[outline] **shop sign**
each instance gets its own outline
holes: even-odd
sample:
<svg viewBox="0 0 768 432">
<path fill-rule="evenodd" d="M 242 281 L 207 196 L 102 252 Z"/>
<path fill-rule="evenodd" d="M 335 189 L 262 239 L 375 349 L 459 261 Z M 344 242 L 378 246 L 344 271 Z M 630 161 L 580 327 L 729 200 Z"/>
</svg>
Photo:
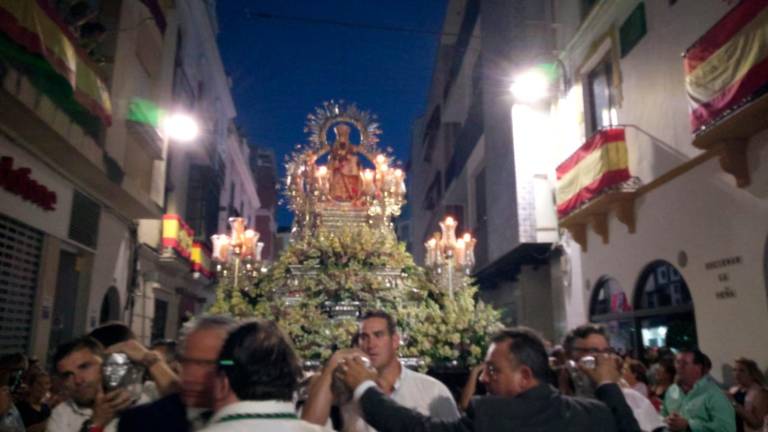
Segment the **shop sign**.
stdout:
<svg viewBox="0 0 768 432">
<path fill-rule="evenodd" d="M 705 270 L 710 271 L 717 270 L 717 281 L 719 288 L 715 293 L 715 297 L 720 300 L 734 298 L 737 296 L 731 285 L 730 278 L 730 274 L 725 268 L 742 264 L 742 256 L 735 256 L 733 257 L 728 257 L 705 263 Z"/>
<path fill-rule="evenodd" d="M 14 158 L 7 156 L 2 156 L 0 159 L 0 186 L 7 191 L 22 198 L 23 200 L 28 201 L 46 211 L 53 211 L 56 209 L 57 199 L 56 193 L 50 190 L 45 186 L 39 183 L 31 177 L 31 169 L 27 167 L 13 168 Z"/>
<path fill-rule="evenodd" d="M 198 242 L 194 242 L 192 248 L 191 257 L 192 271 L 196 272 L 209 279 L 212 279 L 214 273 L 212 265 L 211 252 L 204 244 Z"/>
<path fill-rule="evenodd" d="M 180 256 L 189 260 L 192 252 L 194 234 L 192 229 L 177 215 L 173 214 L 167 214 L 163 216 L 162 231 L 162 245 L 165 249 L 169 248 L 173 250 Z"/>
</svg>

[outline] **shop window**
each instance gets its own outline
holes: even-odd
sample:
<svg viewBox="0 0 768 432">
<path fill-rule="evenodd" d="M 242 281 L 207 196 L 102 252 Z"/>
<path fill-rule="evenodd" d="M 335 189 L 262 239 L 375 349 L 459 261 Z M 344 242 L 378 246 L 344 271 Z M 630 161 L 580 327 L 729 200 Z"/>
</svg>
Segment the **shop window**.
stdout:
<svg viewBox="0 0 768 432">
<path fill-rule="evenodd" d="M 671 264 L 662 260 L 651 262 L 641 273 L 636 289 L 634 301 L 637 316 L 636 324 L 639 331 L 640 341 L 643 347 L 667 347 L 677 349 L 691 348 L 698 346 L 694 311 L 692 298 L 686 282 L 678 270 Z"/>
<path fill-rule="evenodd" d="M 631 304 L 627 295 L 617 280 L 608 276 L 602 276 L 598 281 L 593 289 L 590 304 L 590 321 L 602 324 L 607 332 L 613 348 L 622 353 L 634 352 L 636 344 L 636 333 Z"/>
<path fill-rule="evenodd" d="M 639 288 L 636 297 L 636 304 L 638 309 L 649 309 L 666 307 L 691 305 L 692 301 L 691 296 L 686 283 L 675 267 L 664 261 L 657 261 L 648 266 L 643 274 Z"/>
<path fill-rule="evenodd" d="M 608 277 L 602 277 L 595 286 L 590 304 L 590 316 L 598 316 L 613 313 L 619 313 L 631 311 L 632 307 L 624 291 L 615 279 Z"/>
</svg>

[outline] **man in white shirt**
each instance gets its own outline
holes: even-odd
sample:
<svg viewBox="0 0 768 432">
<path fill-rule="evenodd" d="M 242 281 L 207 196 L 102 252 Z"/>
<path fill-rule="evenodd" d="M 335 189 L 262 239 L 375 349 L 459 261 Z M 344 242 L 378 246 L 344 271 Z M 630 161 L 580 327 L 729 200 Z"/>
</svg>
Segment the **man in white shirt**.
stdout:
<svg viewBox="0 0 768 432">
<path fill-rule="evenodd" d="M 398 351 L 400 340 L 395 319 L 389 314 L 383 311 L 369 311 L 362 318 L 358 335 L 359 349 L 337 351 L 329 360 L 320 376 L 311 383 L 307 402 L 302 411 L 302 418 L 310 422 L 321 425 L 327 424 L 332 404 L 336 402 L 340 407 L 344 431 L 365 432 L 375 431 L 363 420 L 359 405 L 351 399 L 351 395 L 338 391 L 339 386 L 333 385 L 335 370 L 339 365 L 357 355 L 363 355 L 370 360 L 370 365 L 378 371 L 377 385 L 383 392 L 402 405 L 439 420 L 455 420 L 459 418 L 459 413 L 454 400 L 448 388 L 439 381 L 427 375 L 412 371 L 402 366 L 398 359 Z"/>
<path fill-rule="evenodd" d="M 213 387 L 213 399 L 215 414 L 203 432 L 267 431 L 310 432 L 322 432 L 322 427 L 298 419 L 293 402 L 294 395 L 302 374 L 298 358 L 286 336 L 273 321 L 263 320 L 257 320 L 242 324 L 227 337 L 218 359 L 218 368 Z"/>
<path fill-rule="evenodd" d="M 69 398 L 54 409 L 48 421 L 46 430 L 50 432 L 99 432 L 116 430 L 116 418 L 120 412 L 132 405 L 150 402 L 149 398 L 143 394 L 138 398 L 126 389 L 117 389 L 105 393 L 102 384 L 102 364 L 105 351 L 98 341 L 88 335 L 57 347 L 53 360 L 55 371 L 62 379 Z M 175 386 L 176 378 L 161 361 L 157 355 L 150 352 L 135 341 L 131 340 L 116 344 L 109 348 L 111 352 L 124 352 L 132 362 L 143 364 L 149 371 L 151 375 L 170 388 Z"/>
</svg>

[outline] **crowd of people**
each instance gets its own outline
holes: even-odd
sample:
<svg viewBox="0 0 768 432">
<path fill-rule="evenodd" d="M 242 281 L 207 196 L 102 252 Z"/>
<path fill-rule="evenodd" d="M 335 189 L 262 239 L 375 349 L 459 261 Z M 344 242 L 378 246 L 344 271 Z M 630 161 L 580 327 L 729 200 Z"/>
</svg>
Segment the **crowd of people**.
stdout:
<svg viewBox="0 0 768 432">
<path fill-rule="evenodd" d="M 473 368 L 457 401 L 442 381 L 404 367 L 399 360 L 400 336 L 395 318 L 383 311 L 369 311 L 361 318 L 353 348 L 336 351 L 318 373 L 305 373 L 292 344 L 276 323 L 266 320 L 237 321 L 224 316 L 201 316 L 184 326 L 179 342 L 163 340 L 144 347 L 125 324 L 106 323 L 89 334 L 59 346 L 51 359 L 50 371 L 36 359 L 17 354 L 0 357 L 0 432 L 43 431 L 60 432 L 151 431 L 325 431 L 679 431 L 768 432 L 768 387 L 759 366 L 751 359 L 737 358 L 733 364 L 735 386 L 725 391 L 710 375 L 711 360 L 699 350 L 650 350 L 642 359 L 616 355 L 602 326 L 587 324 L 571 330 L 561 344 L 550 348 L 535 331 L 521 327 L 503 329 L 490 338 L 484 363 Z"/>
</svg>

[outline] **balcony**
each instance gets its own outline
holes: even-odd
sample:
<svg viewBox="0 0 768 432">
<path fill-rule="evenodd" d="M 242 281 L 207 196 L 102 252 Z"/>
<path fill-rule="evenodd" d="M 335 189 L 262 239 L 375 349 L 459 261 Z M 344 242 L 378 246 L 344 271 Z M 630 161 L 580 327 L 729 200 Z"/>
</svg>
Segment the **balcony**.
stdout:
<svg viewBox="0 0 768 432">
<path fill-rule="evenodd" d="M 72 34 L 56 11 L 45 7 L 45 2 L 0 0 L 0 49 L 4 54 L 0 63 L 0 120 L 25 148 L 70 177 L 125 216 L 132 219 L 159 218 L 161 214 L 159 205 L 151 199 L 146 188 L 127 175 L 125 166 L 116 155 L 106 151 L 104 144 L 107 129 L 112 123 L 111 96 L 99 69 Z"/>
<path fill-rule="evenodd" d="M 747 156 L 748 139 L 767 127 L 765 121 L 768 116 L 768 46 L 764 43 L 768 27 L 768 5 L 764 2 L 748 2 L 744 1 L 735 6 L 689 48 L 684 55 L 684 65 L 686 76 L 686 88 L 691 105 L 690 121 L 694 136 L 693 145 L 701 149 L 714 151 L 719 154 L 722 168 L 735 177 L 738 187 L 747 187 L 750 183 Z"/>
<path fill-rule="evenodd" d="M 629 165 L 624 128 L 602 129 L 592 136 L 572 155 L 557 167 L 557 209 L 560 226 L 568 230 L 585 252 L 587 248 L 587 227 L 591 226 L 595 233 L 601 237 L 604 244 L 609 242 L 608 217 L 612 213 L 625 225 L 630 233 L 635 233 L 635 214 L 634 203 L 638 193 L 634 180 L 629 171 Z"/>
</svg>

